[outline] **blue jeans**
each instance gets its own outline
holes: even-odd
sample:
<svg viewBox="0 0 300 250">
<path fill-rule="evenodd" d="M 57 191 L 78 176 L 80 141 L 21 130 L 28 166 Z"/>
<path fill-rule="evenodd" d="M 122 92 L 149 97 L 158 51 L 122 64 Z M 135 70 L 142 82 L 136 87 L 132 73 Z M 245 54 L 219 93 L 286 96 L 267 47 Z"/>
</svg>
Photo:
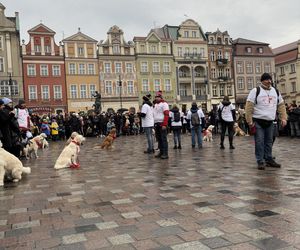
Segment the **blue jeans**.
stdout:
<svg viewBox="0 0 300 250">
<path fill-rule="evenodd" d="M 144 129 L 146 136 L 147 140 L 148 148 L 147 147 L 148 152 L 152 152 L 154 148 L 153 143 L 153 138 L 152 131 L 153 127 L 144 127 Z"/>
<path fill-rule="evenodd" d="M 274 132 L 273 125 L 274 127 L 273 122 L 269 127 L 265 128 L 261 127 L 257 122 L 255 122 L 256 130 L 255 137 L 254 135 L 255 141 L 255 154 L 257 162 L 257 163 L 261 163 L 265 160 L 268 161 L 272 161 L 272 154 L 273 134 L 273 130 Z"/>
<path fill-rule="evenodd" d="M 198 147 L 202 147 L 202 129 L 201 125 L 197 127 L 193 127 L 191 128 L 192 142 L 192 143 L 193 148 L 196 144 L 195 139 L 195 134 L 197 135 Z"/>
<path fill-rule="evenodd" d="M 172 130 L 173 130 L 174 140 L 174 145 L 181 145 L 181 127 L 173 127 Z"/>
</svg>

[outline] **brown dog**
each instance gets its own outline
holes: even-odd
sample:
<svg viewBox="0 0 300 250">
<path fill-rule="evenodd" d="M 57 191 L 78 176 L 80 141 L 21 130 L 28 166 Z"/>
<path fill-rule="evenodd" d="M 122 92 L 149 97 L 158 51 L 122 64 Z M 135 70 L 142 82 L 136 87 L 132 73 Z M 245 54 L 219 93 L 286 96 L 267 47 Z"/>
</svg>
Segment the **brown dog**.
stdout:
<svg viewBox="0 0 300 250">
<path fill-rule="evenodd" d="M 113 142 L 116 137 L 116 130 L 117 129 L 113 128 L 112 129 L 110 132 L 105 138 L 100 147 L 102 149 L 111 149 L 112 147 Z"/>
<path fill-rule="evenodd" d="M 244 136 L 247 134 L 239 127 L 238 123 L 234 123 L 234 133 L 235 131 L 234 136 Z"/>
</svg>

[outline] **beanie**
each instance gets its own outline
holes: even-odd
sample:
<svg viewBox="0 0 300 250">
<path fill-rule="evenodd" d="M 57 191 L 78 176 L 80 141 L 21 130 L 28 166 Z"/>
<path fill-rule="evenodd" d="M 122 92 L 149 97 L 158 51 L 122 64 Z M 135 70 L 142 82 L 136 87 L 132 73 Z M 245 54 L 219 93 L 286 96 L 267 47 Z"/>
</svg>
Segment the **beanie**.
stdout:
<svg viewBox="0 0 300 250">
<path fill-rule="evenodd" d="M 3 105 L 4 103 L 1 98 L 0 100 L 0 105 Z"/>
<path fill-rule="evenodd" d="M 24 100 L 20 99 L 18 103 L 20 105 L 25 104 L 25 101 Z"/>
<path fill-rule="evenodd" d="M 272 78 L 270 74 L 268 73 L 263 73 L 261 77 L 261 81 L 268 80 L 272 80 Z"/>
<path fill-rule="evenodd" d="M 144 101 L 149 101 L 149 98 L 146 96 L 144 96 L 142 97 Z"/>
<path fill-rule="evenodd" d="M 156 92 L 155 97 L 159 97 L 162 98 L 162 91 L 160 90 Z"/>
<path fill-rule="evenodd" d="M 4 97 L 3 99 L 2 97 L 3 104 L 6 105 L 12 102 L 12 100 L 6 97 Z"/>
</svg>

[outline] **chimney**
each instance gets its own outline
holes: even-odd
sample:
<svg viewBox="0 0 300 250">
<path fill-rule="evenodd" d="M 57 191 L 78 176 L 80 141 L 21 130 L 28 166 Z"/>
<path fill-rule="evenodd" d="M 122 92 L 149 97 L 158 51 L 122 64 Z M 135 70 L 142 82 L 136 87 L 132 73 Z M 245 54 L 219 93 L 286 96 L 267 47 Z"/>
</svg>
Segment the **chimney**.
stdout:
<svg viewBox="0 0 300 250">
<path fill-rule="evenodd" d="M 19 31 L 20 31 L 19 17 L 19 12 L 15 12 L 16 24 L 16 30 Z"/>
</svg>

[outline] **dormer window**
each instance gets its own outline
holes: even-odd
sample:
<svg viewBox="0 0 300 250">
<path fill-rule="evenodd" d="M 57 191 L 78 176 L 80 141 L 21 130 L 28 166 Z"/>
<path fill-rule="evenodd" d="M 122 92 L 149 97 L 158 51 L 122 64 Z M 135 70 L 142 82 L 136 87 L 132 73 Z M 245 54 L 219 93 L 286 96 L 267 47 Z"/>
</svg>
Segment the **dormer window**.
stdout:
<svg viewBox="0 0 300 250">
<path fill-rule="evenodd" d="M 259 46 L 258 51 L 261 55 L 263 53 L 263 49 L 264 48 L 260 47 Z"/>
<path fill-rule="evenodd" d="M 115 54 L 119 54 L 120 52 L 120 48 L 119 44 L 114 44 L 113 47 L 113 53 Z"/>
<path fill-rule="evenodd" d="M 197 37 L 197 35 L 196 31 L 192 31 L 192 37 L 195 38 Z"/>
<path fill-rule="evenodd" d="M 189 31 L 184 31 L 184 37 L 187 38 L 189 37 Z"/>
<path fill-rule="evenodd" d="M 78 54 L 79 56 L 83 56 L 84 54 L 84 48 L 82 47 L 78 47 Z"/>
<path fill-rule="evenodd" d="M 250 47 L 246 47 L 246 52 L 248 53 L 252 53 L 252 48 Z"/>
<path fill-rule="evenodd" d="M 210 37 L 209 39 L 209 43 L 212 44 L 213 44 L 213 37 Z"/>
</svg>

